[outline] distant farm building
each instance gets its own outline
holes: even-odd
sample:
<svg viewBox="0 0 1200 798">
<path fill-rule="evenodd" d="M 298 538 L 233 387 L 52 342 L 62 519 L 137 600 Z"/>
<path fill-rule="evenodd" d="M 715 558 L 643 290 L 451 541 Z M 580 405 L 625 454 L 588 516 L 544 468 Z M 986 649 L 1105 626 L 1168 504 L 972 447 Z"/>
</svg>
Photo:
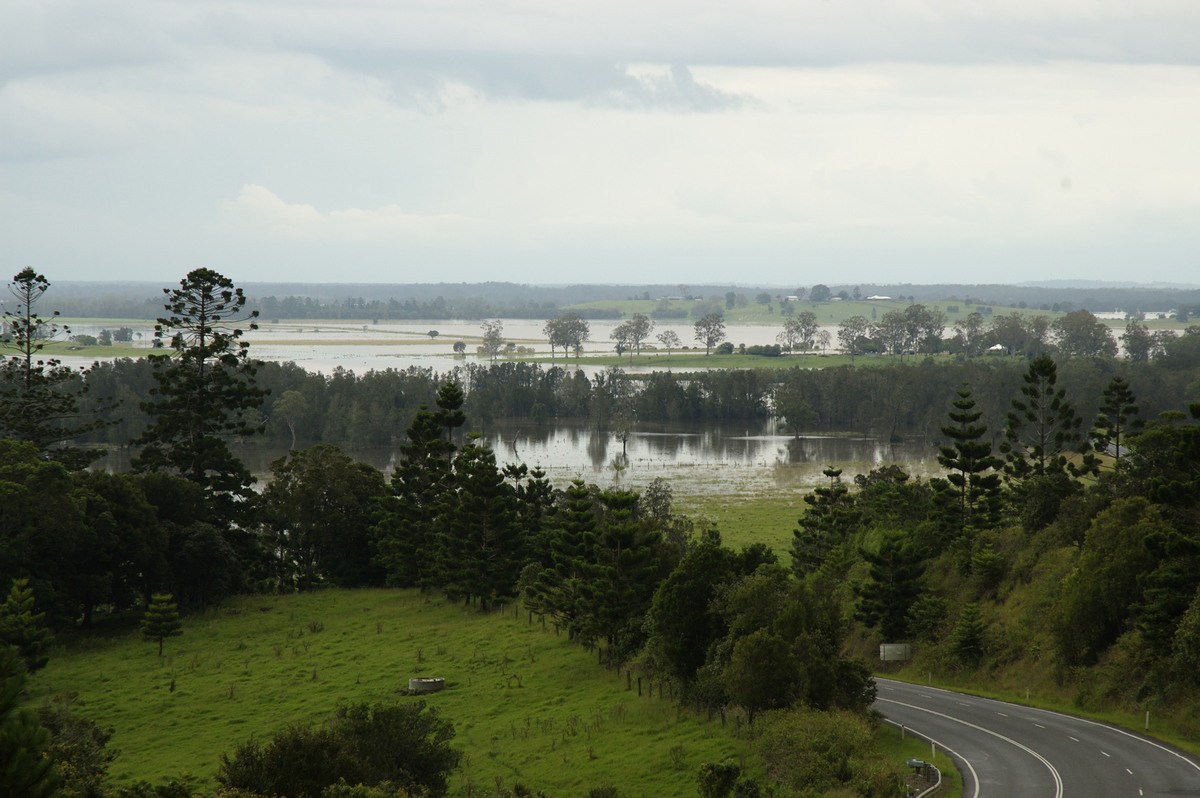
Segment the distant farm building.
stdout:
<svg viewBox="0 0 1200 798">
<path fill-rule="evenodd" d="M 866 299 L 868 301 L 889 301 L 893 299 L 891 296 L 878 295 L 867 296 Z"/>
</svg>

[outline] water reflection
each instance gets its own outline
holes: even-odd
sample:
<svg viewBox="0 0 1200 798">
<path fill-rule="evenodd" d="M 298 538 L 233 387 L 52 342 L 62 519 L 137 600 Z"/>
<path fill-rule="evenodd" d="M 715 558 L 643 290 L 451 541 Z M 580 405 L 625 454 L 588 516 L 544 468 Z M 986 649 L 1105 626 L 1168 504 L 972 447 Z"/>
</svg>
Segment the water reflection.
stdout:
<svg viewBox="0 0 1200 798">
<path fill-rule="evenodd" d="M 844 479 L 893 462 L 909 473 L 924 478 L 939 472 L 934 448 L 918 443 L 891 443 L 870 438 L 843 436 L 792 436 L 779 433 L 772 422 L 709 425 L 701 428 L 664 425 L 641 425 L 628 437 L 623 458 L 621 441 L 608 432 L 599 432 L 583 424 L 536 425 L 523 421 L 494 423 L 481 439 L 495 451 L 498 464 L 517 463 L 541 467 L 557 486 L 577 477 L 605 486 L 619 482 L 623 487 L 638 488 L 659 477 L 670 480 L 679 495 L 709 491 L 730 492 L 783 489 L 808 489 L 822 481 L 822 470 L 830 465 L 844 469 Z M 257 476 L 269 473 L 271 463 L 287 453 L 283 447 L 248 444 L 231 447 Z M 355 458 L 373 465 L 390 475 L 399 457 L 395 447 L 368 447 L 346 450 Z M 128 470 L 132 451 L 116 449 L 98 465 L 113 470 Z"/>
</svg>

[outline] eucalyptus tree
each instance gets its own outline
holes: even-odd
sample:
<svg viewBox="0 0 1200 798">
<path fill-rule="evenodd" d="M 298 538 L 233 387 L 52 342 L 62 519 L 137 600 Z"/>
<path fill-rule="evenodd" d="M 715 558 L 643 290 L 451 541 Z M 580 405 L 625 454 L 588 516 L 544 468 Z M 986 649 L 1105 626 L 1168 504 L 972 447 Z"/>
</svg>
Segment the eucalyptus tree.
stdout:
<svg viewBox="0 0 1200 798">
<path fill-rule="evenodd" d="M 225 439 L 261 433 L 263 427 L 257 412 L 266 394 L 255 383 L 256 366 L 248 357 L 249 344 L 242 339 L 245 329 L 255 330 L 258 311 L 245 311 L 246 296 L 228 277 L 204 268 L 191 271 L 175 289 L 164 289 L 167 315 L 158 319 L 154 336 L 170 353 L 153 358 L 155 386 L 151 391 L 152 399 L 141 406 L 153 421 L 134 443 L 144 446 L 133 464 L 136 471 L 172 471 L 204 487 L 213 520 L 225 522 L 244 516 L 252 498 L 254 479 L 243 463 L 230 452 Z"/>
<path fill-rule="evenodd" d="M 546 322 L 543 331 L 549 342 L 553 360 L 555 348 L 561 347 L 565 353 L 575 350 L 577 358 L 590 331 L 588 322 L 575 312 L 568 312 Z"/>
<path fill-rule="evenodd" d="M 102 401 L 92 414 L 80 410 L 80 401 L 87 388 L 85 370 L 77 371 L 63 365 L 60 360 L 43 356 L 42 351 L 47 343 L 70 334 L 69 328 L 55 321 L 58 311 L 44 319 L 35 308 L 51 286 L 45 276 L 27 267 L 14 276 L 8 288 L 16 303 L 6 308 L 0 320 L 0 349 L 9 351 L 0 364 L 0 436 L 33 443 L 42 455 L 80 469 L 103 454 L 98 450 L 90 451 L 62 444 L 105 425 L 99 414 L 111 408 L 111 401 Z"/>
<path fill-rule="evenodd" d="M 647 316 L 639 313 L 617 327 L 612 334 L 612 337 L 625 342 L 629 351 L 640 354 L 642 344 L 652 331 L 655 323 Z M 619 337 L 617 331 L 621 331 Z"/>
<path fill-rule="evenodd" d="M 668 358 L 670 357 L 672 350 L 677 349 L 681 346 L 681 341 L 677 333 L 673 330 L 666 330 L 659 333 L 656 337 L 660 344 L 666 348 L 668 353 Z"/>
<path fill-rule="evenodd" d="M 1118 350 L 1109 327 L 1085 310 L 1077 310 L 1055 320 L 1051 325 L 1054 342 L 1061 354 L 1070 357 L 1115 357 Z"/>
<path fill-rule="evenodd" d="M 724 317 L 718 312 L 713 312 L 704 315 L 694 323 L 695 340 L 704 343 L 706 347 L 706 356 L 711 354 L 711 349 L 726 338 Z"/>
<path fill-rule="evenodd" d="M 798 348 L 803 349 L 812 349 L 819 329 L 816 315 L 811 311 L 804 311 L 784 321 L 783 330 L 775 337 L 778 343 L 790 352 Z"/>
<path fill-rule="evenodd" d="M 852 366 L 854 357 L 859 353 L 859 340 L 867 336 L 871 326 L 869 321 L 863 315 L 854 315 L 843 320 L 839 325 L 837 336 L 839 345 L 843 351 L 850 355 Z"/>
</svg>

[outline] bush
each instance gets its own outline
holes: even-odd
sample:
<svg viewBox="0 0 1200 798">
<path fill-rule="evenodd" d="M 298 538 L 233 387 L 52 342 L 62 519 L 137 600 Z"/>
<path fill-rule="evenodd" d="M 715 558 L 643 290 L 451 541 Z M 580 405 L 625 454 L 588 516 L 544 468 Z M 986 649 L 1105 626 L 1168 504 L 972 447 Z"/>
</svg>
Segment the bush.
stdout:
<svg viewBox="0 0 1200 798">
<path fill-rule="evenodd" d="M 422 701 L 403 704 L 357 704 L 339 708 L 331 720 L 320 726 L 291 726 L 264 744 L 253 739 L 239 746 L 231 758 L 224 754 L 216 779 L 224 786 L 282 798 L 318 798 L 331 787 L 348 784 L 428 795 L 437 798 L 446 793 L 449 773 L 457 766 L 461 753 L 448 745 L 454 734 L 453 726 Z"/>
</svg>

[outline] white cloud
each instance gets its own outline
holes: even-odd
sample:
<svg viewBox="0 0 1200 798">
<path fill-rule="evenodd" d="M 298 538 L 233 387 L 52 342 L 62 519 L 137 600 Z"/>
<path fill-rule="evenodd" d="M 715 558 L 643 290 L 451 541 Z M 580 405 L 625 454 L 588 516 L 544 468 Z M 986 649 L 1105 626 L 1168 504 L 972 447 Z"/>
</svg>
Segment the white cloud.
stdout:
<svg viewBox="0 0 1200 798">
<path fill-rule="evenodd" d="M 350 208 L 322 213 L 310 204 L 289 204 L 268 189 L 258 185 L 244 185 L 236 198 L 222 204 L 220 215 L 224 222 L 243 231 L 293 239 L 335 242 L 385 241 L 454 231 L 468 220 L 454 215 L 420 216 L 404 212 L 398 205 L 388 205 L 375 209 Z"/>
</svg>

